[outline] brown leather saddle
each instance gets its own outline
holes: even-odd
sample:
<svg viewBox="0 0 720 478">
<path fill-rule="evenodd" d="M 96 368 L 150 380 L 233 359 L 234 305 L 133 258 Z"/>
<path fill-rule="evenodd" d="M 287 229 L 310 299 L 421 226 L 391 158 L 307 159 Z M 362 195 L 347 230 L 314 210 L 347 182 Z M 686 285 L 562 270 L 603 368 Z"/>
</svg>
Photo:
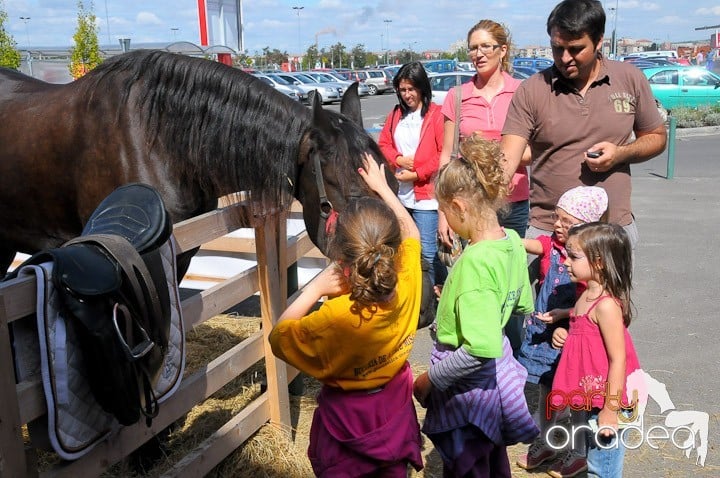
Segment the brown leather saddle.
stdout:
<svg viewBox="0 0 720 478">
<path fill-rule="evenodd" d="M 167 352 L 171 315 L 168 286 L 159 249 L 171 236 L 172 224 L 159 193 L 150 186 L 136 183 L 120 187 L 103 200 L 92 214 L 81 235 L 57 248 L 35 254 L 22 265 L 53 262 L 53 280 L 56 290 L 60 291 L 65 314 L 78 337 L 86 375 L 95 398 L 105 411 L 114 415 L 122 425 L 135 424 L 143 414 L 148 424 L 158 414 L 158 403 L 152 388 Z"/>
</svg>

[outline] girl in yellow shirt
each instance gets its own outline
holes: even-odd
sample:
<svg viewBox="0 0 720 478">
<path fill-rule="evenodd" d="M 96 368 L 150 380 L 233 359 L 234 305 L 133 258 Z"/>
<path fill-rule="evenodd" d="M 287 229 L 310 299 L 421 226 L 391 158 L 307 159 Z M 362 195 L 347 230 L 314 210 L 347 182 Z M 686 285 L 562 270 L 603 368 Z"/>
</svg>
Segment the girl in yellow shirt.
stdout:
<svg viewBox="0 0 720 478">
<path fill-rule="evenodd" d="M 268 339 L 276 356 L 323 383 L 312 425 L 308 454 L 317 476 L 347 477 L 365 475 L 406 477 L 408 463 L 418 470 L 422 468 L 420 431 L 412 399 L 412 374 L 407 360 L 413 344 L 420 310 L 422 273 L 421 269 L 419 232 L 412 218 L 386 182 L 384 168 L 367 155 L 364 166 L 357 171 L 380 199 L 368 197 L 352 201 L 340 216 L 329 250 L 334 262 L 305 287 L 300 295 L 281 316 Z M 314 312 L 309 311 L 324 296 L 331 296 Z"/>
</svg>

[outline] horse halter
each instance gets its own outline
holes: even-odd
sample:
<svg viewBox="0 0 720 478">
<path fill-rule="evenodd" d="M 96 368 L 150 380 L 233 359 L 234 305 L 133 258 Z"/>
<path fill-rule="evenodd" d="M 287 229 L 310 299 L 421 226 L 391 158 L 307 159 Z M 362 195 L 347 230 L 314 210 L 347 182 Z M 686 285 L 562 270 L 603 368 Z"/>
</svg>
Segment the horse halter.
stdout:
<svg viewBox="0 0 720 478">
<path fill-rule="evenodd" d="M 337 220 L 338 214 L 335 210 L 331 202 L 328 198 L 324 183 L 322 172 L 320 159 L 318 154 L 313 154 L 313 158 L 314 174 L 317 186 L 319 197 L 320 215 L 325 221 L 325 232 L 327 236 L 334 232 L 334 227 Z"/>
</svg>

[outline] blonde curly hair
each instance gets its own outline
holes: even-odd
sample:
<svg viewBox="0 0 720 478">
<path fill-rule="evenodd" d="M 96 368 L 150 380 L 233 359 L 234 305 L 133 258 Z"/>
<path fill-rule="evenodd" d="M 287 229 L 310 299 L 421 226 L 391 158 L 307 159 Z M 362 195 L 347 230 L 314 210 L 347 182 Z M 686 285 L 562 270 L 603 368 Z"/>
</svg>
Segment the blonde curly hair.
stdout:
<svg viewBox="0 0 720 478">
<path fill-rule="evenodd" d="M 474 134 L 461 143 L 459 149 L 461 156 L 457 159 L 452 160 L 439 171 L 435 186 L 435 193 L 438 200 L 442 203 L 448 204 L 456 197 L 463 197 L 470 205 L 474 205 L 479 213 L 486 209 L 496 212 L 504 209 L 507 205 L 508 188 L 503 167 L 505 159 L 498 142 L 487 140 L 478 134 Z"/>
</svg>

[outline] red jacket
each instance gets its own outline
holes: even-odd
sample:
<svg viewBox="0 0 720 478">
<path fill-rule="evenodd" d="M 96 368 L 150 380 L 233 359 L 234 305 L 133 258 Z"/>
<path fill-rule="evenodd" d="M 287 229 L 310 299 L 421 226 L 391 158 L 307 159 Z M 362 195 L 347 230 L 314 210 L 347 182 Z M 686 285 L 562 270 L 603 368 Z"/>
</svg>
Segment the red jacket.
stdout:
<svg viewBox="0 0 720 478">
<path fill-rule="evenodd" d="M 414 171 L 418 174 L 418 178 L 414 183 L 415 200 L 434 199 L 434 180 L 439 168 L 439 158 L 442 150 L 444 130 L 444 117 L 441 112 L 440 106 L 431 102 L 422 122 L 419 144 L 414 156 Z M 386 159 L 395 168 L 399 168 L 396 159 L 403 154 L 396 149 L 393 135 L 401 116 L 401 109 L 397 105 L 388 116 L 379 137 L 378 144 Z"/>
</svg>

